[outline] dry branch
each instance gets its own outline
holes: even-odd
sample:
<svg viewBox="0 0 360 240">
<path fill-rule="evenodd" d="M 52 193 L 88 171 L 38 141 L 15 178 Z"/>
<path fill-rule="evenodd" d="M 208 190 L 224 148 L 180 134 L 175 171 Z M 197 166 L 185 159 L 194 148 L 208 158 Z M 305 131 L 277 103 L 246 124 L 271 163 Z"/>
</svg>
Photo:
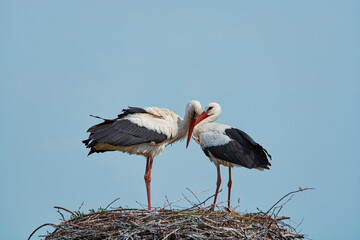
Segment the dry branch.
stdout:
<svg viewBox="0 0 360 240">
<path fill-rule="evenodd" d="M 266 213 L 267 214 L 278 204 L 284 199 L 290 195 L 293 194 L 300 192 L 302 192 L 308 190 L 313 190 L 316 188 L 299 188 L 299 190 L 290 192 L 284 196 L 273 205 Z"/>
</svg>

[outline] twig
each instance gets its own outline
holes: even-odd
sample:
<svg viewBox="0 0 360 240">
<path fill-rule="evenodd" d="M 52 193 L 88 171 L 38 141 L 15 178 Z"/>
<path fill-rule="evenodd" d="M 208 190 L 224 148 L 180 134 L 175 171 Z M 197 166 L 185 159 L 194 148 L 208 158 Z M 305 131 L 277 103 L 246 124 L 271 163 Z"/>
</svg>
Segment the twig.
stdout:
<svg viewBox="0 0 360 240">
<path fill-rule="evenodd" d="M 294 194 L 290 196 L 286 201 L 287 202 L 285 202 L 281 205 L 278 207 L 274 207 L 274 211 L 273 214 L 275 211 L 275 209 L 279 208 L 278 212 L 275 214 L 274 218 L 276 219 L 278 215 L 284 206 L 291 200 L 294 195 Z"/>
<path fill-rule="evenodd" d="M 293 191 L 289 193 L 284 196 L 273 205 L 266 213 L 267 214 L 280 202 L 285 198 L 290 195 L 295 193 L 302 192 L 308 190 L 312 190 L 316 188 L 303 188 L 305 189 L 299 188 L 299 190 L 295 191 Z"/>
<path fill-rule="evenodd" d="M 201 191 L 187 195 L 172 202 L 166 205 L 159 209 L 160 211 L 165 209 L 167 207 L 181 200 L 183 200 L 183 199 L 193 195 L 208 191 L 209 190 L 203 190 L 205 191 Z"/>
<path fill-rule="evenodd" d="M 234 211 L 235 211 L 237 207 L 238 208 L 240 205 L 240 198 L 238 198 L 238 204 L 231 210 Z"/>
<path fill-rule="evenodd" d="M 63 210 L 75 216 L 75 213 L 62 207 L 54 206 L 54 208 Z"/>
<path fill-rule="evenodd" d="M 79 213 L 84 203 L 84 200 L 79 207 L 78 210 Z"/>
<path fill-rule="evenodd" d="M 65 221 L 64 215 L 61 213 L 59 209 L 57 211 L 61 216 L 63 221 Z"/>
<path fill-rule="evenodd" d="M 174 233 L 178 231 L 180 228 L 178 228 L 176 229 L 165 236 L 162 240 L 165 240 Z"/>
<path fill-rule="evenodd" d="M 200 202 L 199 198 L 195 195 L 194 196 L 197 200 L 199 204 Z M 188 191 L 194 194 L 192 190 L 188 188 L 186 188 Z"/>
<path fill-rule="evenodd" d="M 104 210 L 105 211 L 115 202 L 119 200 L 121 198 L 117 198 L 114 200 L 109 204 L 107 206 Z"/>
<path fill-rule="evenodd" d="M 48 224 L 44 224 L 35 229 L 30 235 L 28 239 L 28 240 L 32 239 L 31 238 L 35 233 L 36 232 L 43 227 L 47 226 L 51 226 L 55 228 L 56 228 L 56 225 L 55 224 L 47 223 Z"/>
<path fill-rule="evenodd" d="M 215 196 L 215 194 L 214 194 L 212 195 L 206 199 L 202 202 L 189 208 L 179 211 L 180 213 L 186 211 L 193 209 L 203 204 L 206 204 L 204 203 Z M 219 191 L 219 194 L 222 190 L 221 188 Z M 206 191 L 208 191 L 207 189 Z"/>
<path fill-rule="evenodd" d="M 165 195 L 166 200 L 169 205 L 169 201 L 167 196 Z M 170 210 L 172 210 L 171 205 L 170 206 Z"/>
<path fill-rule="evenodd" d="M 139 202 L 137 200 L 136 203 L 138 203 L 144 210 L 145 208 L 145 206 Z"/>
<path fill-rule="evenodd" d="M 295 228 L 296 229 L 303 223 L 304 219 L 303 217 L 302 220 L 300 222 Z"/>
<path fill-rule="evenodd" d="M 192 202 L 182 193 L 182 195 L 184 198 L 185 199 L 186 199 L 188 203 L 191 203 L 189 204 L 193 206 L 196 205 Z"/>
</svg>

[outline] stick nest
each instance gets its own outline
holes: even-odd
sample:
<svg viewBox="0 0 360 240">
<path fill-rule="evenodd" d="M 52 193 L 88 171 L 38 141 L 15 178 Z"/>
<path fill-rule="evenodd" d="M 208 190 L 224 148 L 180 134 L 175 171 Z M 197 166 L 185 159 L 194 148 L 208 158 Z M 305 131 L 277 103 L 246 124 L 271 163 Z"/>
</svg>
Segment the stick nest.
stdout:
<svg viewBox="0 0 360 240">
<path fill-rule="evenodd" d="M 301 239 L 305 236 L 297 233 L 295 229 L 282 221 L 287 217 L 274 218 L 263 212 L 257 213 L 241 214 L 236 212 L 224 211 L 218 211 L 210 213 L 204 209 L 189 210 L 185 211 L 167 210 L 150 211 L 131 209 L 117 209 L 119 210 L 102 211 L 79 216 L 73 216 L 72 219 L 64 221 L 58 225 L 54 226 L 55 230 L 46 236 L 44 240 L 61 239 L 89 239 L 93 240 L 108 239 L 212 239 Z"/>
<path fill-rule="evenodd" d="M 28 240 L 41 228 L 45 226 L 51 226 L 55 228 L 53 232 L 41 237 L 45 237 L 45 240 L 61 239 L 78 240 L 82 239 L 91 240 L 98 240 L 105 239 L 109 240 L 128 239 L 238 239 L 274 239 L 279 240 L 302 239 L 306 236 L 297 232 L 295 228 L 286 223 L 291 218 L 287 217 L 278 217 L 279 213 L 288 201 L 297 193 L 312 189 L 314 188 L 299 188 L 299 190 L 293 191 L 285 195 L 270 208 L 267 212 L 249 213 L 242 214 L 234 211 L 239 205 L 232 209 L 217 206 L 219 210 L 214 212 L 208 210 L 212 207 L 205 205 L 206 201 L 213 197 L 214 195 L 201 202 L 195 195 L 201 192 L 194 193 L 190 190 L 191 194 L 184 197 L 155 210 L 150 211 L 137 209 L 125 209 L 121 207 L 111 210 L 107 210 L 117 199 L 110 203 L 105 209 L 100 208 L 96 211 L 92 210 L 87 214 L 80 212 L 81 205 L 78 211 L 73 212 L 61 207 L 56 207 L 63 221 L 57 225 L 48 223 L 39 227 L 29 236 Z M 185 198 L 193 207 L 183 210 L 172 210 L 171 205 Z M 60 210 L 66 211 L 71 214 L 70 220 L 66 220 Z M 188 196 L 195 196 L 199 203 L 195 204 L 189 200 Z M 288 200 L 280 205 L 283 200 L 288 198 Z"/>
</svg>

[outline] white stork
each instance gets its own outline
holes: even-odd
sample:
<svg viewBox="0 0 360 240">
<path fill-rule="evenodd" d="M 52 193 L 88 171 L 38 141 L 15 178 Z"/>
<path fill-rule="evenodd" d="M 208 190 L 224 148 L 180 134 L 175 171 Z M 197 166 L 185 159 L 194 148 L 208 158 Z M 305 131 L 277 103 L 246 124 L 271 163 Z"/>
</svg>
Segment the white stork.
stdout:
<svg viewBox="0 0 360 240">
<path fill-rule="evenodd" d="M 154 157 L 163 151 L 166 146 L 180 140 L 185 138 L 189 128 L 193 128 L 196 118 L 201 114 L 201 105 L 198 101 L 192 100 L 186 106 L 184 119 L 182 119 L 175 113 L 168 109 L 163 109 L 155 107 L 138 108 L 134 107 L 130 107 L 127 109 L 123 109 L 123 113 L 119 114 L 117 118 L 111 120 L 102 118 L 95 116 L 105 121 L 88 129 L 89 138 L 83 141 L 86 147 L 91 149 L 88 155 L 94 153 L 98 153 L 115 150 L 132 154 L 142 155 L 146 157 L 146 168 L 144 177 L 146 185 L 148 204 L 148 209 L 151 210 L 150 184 L 151 180 L 151 170 Z"/>
<path fill-rule="evenodd" d="M 254 168 L 259 170 L 268 169 L 271 165 L 268 160 L 268 156 L 271 160 L 271 155 L 260 145 L 254 141 L 251 137 L 244 132 L 231 126 L 217 123 L 213 123 L 219 116 L 221 113 L 221 108 L 219 104 L 215 103 L 210 103 L 205 110 L 197 119 L 193 129 L 189 129 L 188 139 L 187 144 L 189 141 L 193 131 L 192 137 L 201 147 L 207 157 L 214 163 L 217 168 L 217 186 L 213 205 L 210 211 L 213 211 L 215 206 L 219 189 L 221 183 L 220 164 L 229 167 L 228 198 L 228 207 L 230 210 L 230 199 L 232 182 L 231 177 L 231 168 L 235 166 L 239 167 Z"/>
</svg>

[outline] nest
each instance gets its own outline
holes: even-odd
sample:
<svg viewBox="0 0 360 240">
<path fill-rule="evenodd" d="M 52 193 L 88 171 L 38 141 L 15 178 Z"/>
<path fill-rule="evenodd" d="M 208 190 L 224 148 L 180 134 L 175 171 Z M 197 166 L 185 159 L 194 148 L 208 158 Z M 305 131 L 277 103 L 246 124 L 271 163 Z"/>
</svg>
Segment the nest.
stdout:
<svg viewBox="0 0 360 240">
<path fill-rule="evenodd" d="M 263 213 L 249 214 L 241 214 L 234 212 L 227 212 L 217 211 L 212 213 L 208 213 L 200 211 L 150 211 L 130 209 L 119 209 L 88 214 L 65 221 L 56 226 L 55 230 L 50 234 L 45 237 L 45 240 L 62 239 L 89 239 L 93 240 L 108 239 L 201 239 L 302 239 L 304 236 L 295 232 L 293 228 L 283 222 L 284 218 L 272 218 Z"/>
<path fill-rule="evenodd" d="M 190 208 L 183 210 L 171 210 L 166 209 L 170 204 L 158 209 L 152 211 L 137 209 L 129 209 L 119 208 L 111 210 L 106 210 L 115 200 L 104 209 L 101 208 L 96 211 L 92 210 L 86 214 L 80 212 L 80 206 L 79 211 L 73 212 L 61 207 L 56 207 L 63 220 L 60 224 L 56 225 L 52 224 L 45 224 L 36 229 L 29 238 L 40 228 L 49 225 L 55 228 L 53 232 L 41 237 L 45 237 L 45 240 L 64 239 L 83 239 L 96 240 L 105 239 L 109 240 L 126 239 L 195 239 L 281 239 L 303 239 L 305 235 L 297 233 L 296 229 L 291 226 L 287 223 L 290 218 L 277 216 L 285 204 L 278 206 L 279 202 L 289 195 L 306 189 L 301 189 L 286 195 L 270 208 L 267 212 L 247 213 L 242 214 L 235 211 L 236 207 L 233 210 L 226 207 L 218 207 L 219 211 L 209 212 L 210 206 L 204 206 L 205 201 L 199 204 L 195 204 Z M 66 220 L 60 210 L 66 211 L 72 214 L 70 219 Z"/>
</svg>

